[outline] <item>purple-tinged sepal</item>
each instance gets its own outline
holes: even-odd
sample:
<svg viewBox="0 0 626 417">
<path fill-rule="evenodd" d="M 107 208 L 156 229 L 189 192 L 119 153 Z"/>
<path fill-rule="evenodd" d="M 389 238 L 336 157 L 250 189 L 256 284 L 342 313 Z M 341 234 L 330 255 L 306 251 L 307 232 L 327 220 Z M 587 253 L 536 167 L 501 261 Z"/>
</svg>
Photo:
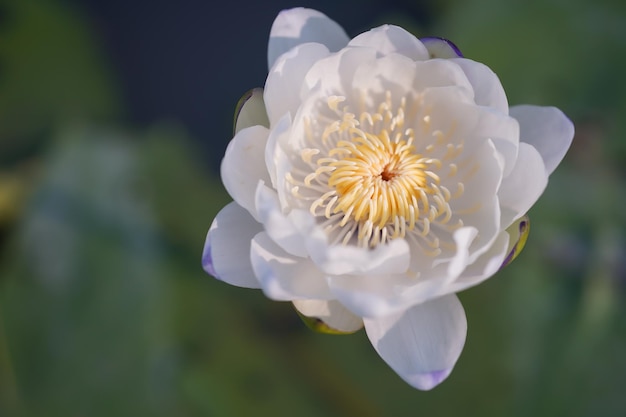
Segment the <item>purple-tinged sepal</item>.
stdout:
<svg viewBox="0 0 626 417">
<path fill-rule="evenodd" d="M 205 271 L 210 275 L 218 279 L 219 278 L 216 272 L 213 264 L 213 260 L 211 250 L 211 233 L 209 232 L 206 237 L 205 244 L 203 249 L 202 258 L 202 266 Z"/>
<path fill-rule="evenodd" d="M 524 215 L 505 230 L 510 235 L 509 247 L 507 251 L 507 255 L 502 264 L 501 267 L 502 268 L 511 263 L 522 251 L 526 243 L 530 230 L 530 223 L 528 215 Z"/>
<path fill-rule="evenodd" d="M 442 58 L 446 59 L 463 57 L 463 55 L 458 47 L 452 42 L 444 38 L 438 37 L 427 37 L 419 39 L 426 47 L 429 53 L 431 59 L 434 58 Z"/>
</svg>

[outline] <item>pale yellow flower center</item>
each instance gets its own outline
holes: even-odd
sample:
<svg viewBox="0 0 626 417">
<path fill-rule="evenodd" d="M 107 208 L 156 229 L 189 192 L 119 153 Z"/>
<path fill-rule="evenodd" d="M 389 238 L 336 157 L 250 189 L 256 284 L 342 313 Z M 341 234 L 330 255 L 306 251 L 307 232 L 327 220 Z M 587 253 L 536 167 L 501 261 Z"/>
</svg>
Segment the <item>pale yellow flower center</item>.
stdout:
<svg viewBox="0 0 626 417">
<path fill-rule="evenodd" d="M 293 186 L 293 194 L 311 201 L 309 209 L 313 216 L 326 218 L 322 224 L 333 241 L 347 244 L 353 241 L 363 247 L 373 247 L 386 241 L 412 234 L 429 244 L 431 254 L 439 253 L 439 240 L 431 231 L 431 224 L 445 225 L 451 220 L 452 213 L 449 203 L 453 196 L 450 190 L 441 184 L 441 179 L 437 173 L 442 167 L 442 159 L 429 156 L 439 141 L 443 144 L 442 132 L 431 132 L 435 143 L 418 150 L 415 145 L 416 138 L 414 129 L 405 127 L 406 100 L 402 99 L 397 109 L 392 109 L 391 96 L 387 94 L 386 100 L 380 104 L 376 112 L 363 112 L 358 116 L 338 106 L 345 98 L 336 96 L 328 98 L 328 107 L 339 117 L 328 122 L 321 135 L 314 135 L 310 120 L 307 126 L 307 140 L 318 146 L 304 149 L 301 153 L 302 161 L 313 170 L 299 180 L 300 175 L 292 174 L 287 177 Z M 462 151 L 462 144 L 447 150 L 445 160 Z M 447 165 L 447 175 L 454 175 L 457 167 L 451 163 Z M 422 124 L 429 124 L 430 115 L 424 113 L 421 117 Z M 464 192 L 460 183 L 456 195 Z"/>
</svg>

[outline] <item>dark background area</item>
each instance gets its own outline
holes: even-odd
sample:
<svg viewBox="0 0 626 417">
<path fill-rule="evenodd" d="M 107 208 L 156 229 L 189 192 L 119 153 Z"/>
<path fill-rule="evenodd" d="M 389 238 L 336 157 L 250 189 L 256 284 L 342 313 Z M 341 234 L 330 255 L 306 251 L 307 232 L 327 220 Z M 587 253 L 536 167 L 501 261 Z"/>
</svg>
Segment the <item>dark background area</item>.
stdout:
<svg viewBox="0 0 626 417">
<path fill-rule="evenodd" d="M 263 86 L 267 72 L 267 40 L 273 19 L 280 10 L 294 6 L 294 2 L 284 1 L 213 2 L 200 0 L 168 1 L 161 0 L 113 1 L 84 0 L 74 2 L 88 15 L 118 78 L 130 121 L 144 127 L 163 120 L 172 120 L 185 126 L 198 141 L 213 166 L 217 166 L 230 134 L 232 113 L 237 100 L 249 89 Z M 395 15 L 397 19 L 405 19 L 426 29 L 432 20 L 434 9 L 433 2 L 391 1 L 316 1 L 312 5 L 339 22 L 345 22 L 344 28 L 351 37 L 379 23 L 383 15 Z M 216 120 L 229 122 L 216 125 Z"/>
</svg>

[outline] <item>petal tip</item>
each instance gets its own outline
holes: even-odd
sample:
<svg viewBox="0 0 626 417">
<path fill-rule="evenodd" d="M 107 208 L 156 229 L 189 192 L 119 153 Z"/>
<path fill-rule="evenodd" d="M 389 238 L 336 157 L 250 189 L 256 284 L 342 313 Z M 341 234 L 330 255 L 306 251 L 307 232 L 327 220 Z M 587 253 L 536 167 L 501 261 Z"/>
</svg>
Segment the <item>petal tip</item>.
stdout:
<svg viewBox="0 0 626 417">
<path fill-rule="evenodd" d="M 447 369 L 443 370 L 439 370 L 430 372 L 405 376 L 402 378 L 412 386 L 420 390 L 426 391 L 430 390 L 434 388 L 446 379 L 451 373 L 451 369 Z"/>
<path fill-rule="evenodd" d="M 269 68 L 272 68 L 279 56 L 296 46 L 305 43 L 311 42 L 320 43 L 324 45 L 333 52 L 340 50 L 348 43 L 349 39 L 342 27 L 321 12 L 316 10 L 302 7 L 282 10 L 275 19 L 270 32 L 270 38 L 268 46 L 268 62 Z"/>
</svg>

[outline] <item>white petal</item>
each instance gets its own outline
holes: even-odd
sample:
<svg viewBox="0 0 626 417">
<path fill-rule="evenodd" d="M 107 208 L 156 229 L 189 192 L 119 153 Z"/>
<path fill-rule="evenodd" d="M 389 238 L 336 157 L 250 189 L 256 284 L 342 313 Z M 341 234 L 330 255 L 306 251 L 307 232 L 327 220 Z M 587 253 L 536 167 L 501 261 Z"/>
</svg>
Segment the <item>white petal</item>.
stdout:
<svg viewBox="0 0 626 417">
<path fill-rule="evenodd" d="M 344 307 L 336 300 L 311 300 L 294 300 L 293 303 L 296 309 L 305 316 L 316 318 L 323 321 L 328 327 L 341 332 L 354 332 L 363 327 L 363 320 L 359 317 L 353 314 Z"/>
<path fill-rule="evenodd" d="M 358 91 L 366 91 L 376 100 L 380 99 L 373 94 L 380 94 L 390 90 L 392 97 L 402 97 L 411 92 L 420 92 L 441 87 L 453 87 L 469 98 L 464 102 L 473 103 L 473 89 L 466 76 L 460 67 L 449 60 L 438 59 L 425 61 L 414 61 L 402 55 L 396 54 L 391 54 L 375 60 L 366 62 L 357 68 L 354 76 L 353 87 Z M 372 101 L 366 104 L 370 107 L 378 106 L 378 102 Z"/>
<path fill-rule="evenodd" d="M 369 48 L 345 48 L 338 52 L 318 61 L 314 64 L 306 75 L 301 94 L 302 97 L 315 88 L 319 88 L 320 92 L 327 95 L 344 95 L 351 90 L 352 81 L 357 68 L 364 62 L 370 61 L 376 59 L 376 50 Z"/>
<path fill-rule="evenodd" d="M 364 319 L 366 332 L 375 349 L 390 367 L 405 381 L 416 388 L 423 390 L 432 389 L 448 376 L 460 355 L 465 342 L 467 327 L 466 318 L 461 304 L 455 295 L 449 295 L 415 306 L 410 309 L 387 317 L 374 319 Z"/>
<path fill-rule="evenodd" d="M 296 47 L 281 57 L 271 69 L 268 75 L 265 86 L 264 95 L 264 99 L 271 127 L 274 126 L 283 115 L 289 112 L 293 118 L 300 104 L 300 93 L 305 75 L 314 63 L 330 54 L 327 48 L 323 44 L 307 43 Z"/>
<path fill-rule="evenodd" d="M 478 142 L 466 147 L 467 159 L 458 161 L 459 166 L 466 165 L 458 171 L 465 188 L 463 194 L 451 203 L 454 219 L 458 218 L 462 220 L 465 226 L 472 226 L 479 232 L 476 238 L 472 241 L 467 260 L 467 264 L 474 262 L 478 256 L 485 252 L 495 239 L 500 230 L 501 209 L 497 194 L 502 178 L 502 168 L 499 162 L 496 150 L 491 140 L 487 140 L 482 143 Z"/>
<path fill-rule="evenodd" d="M 255 88 L 244 95 L 238 104 L 238 112 L 235 116 L 235 134 L 245 128 L 258 125 L 269 127 L 269 122 L 263 99 L 263 89 L 259 88 Z"/>
<path fill-rule="evenodd" d="M 459 262 L 464 267 L 467 261 L 469 247 L 475 237 L 475 233 L 471 233 L 474 228 L 464 228 L 470 232 L 465 239 L 461 228 L 456 233 L 460 235 L 456 238 L 456 253 L 444 262 L 437 262 L 438 258 L 434 258 L 422 253 L 422 249 L 415 239 L 409 239 L 410 253 L 410 265 L 407 272 L 372 275 L 331 275 L 328 280 L 329 286 L 335 297 L 347 308 L 358 316 L 371 318 L 382 317 L 402 311 L 413 306 L 441 296 L 447 287 L 453 283 L 462 271 L 452 271 L 458 275 L 451 275 L 449 270 L 450 260 L 454 257 L 463 257 Z"/>
<path fill-rule="evenodd" d="M 414 86 L 419 91 L 435 87 L 457 86 L 468 92 L 465 94 L 473 98 L 473 87 L 461 67 L 454 63 L 453 60 L 443 59 L 433 59 L 415 63 L 418 71 Z"/>
<path fill-rule="evenodd" d="M 520 125 L 520 140 L 531 145 L 539 151 L 544 162 L 547 173 L 549 176 L 558 165 L 564 157 L 571 144 L 574 134 L 574 125 L 560 110 L 554 107 L 543 107 L 527 105 L 514 106 L 510 109 L 511 115 L 517 119 Z"/>
<path fill-rule="evenodd" d="M 481 106 L 476 108 L 476 114 L 477 123 L 473 130 L 471 135 L 486 138 L 490 138 L 495 146 L 498 153 L 501 155 L 503 164 L 503 175 L 508 175 L 511 171 L 516 162 L 519 142 L 520 129 L 517 120 L 511 117 L 506 114 L 488 107 Z"/>
<path fill-rule="evenodd" d="M 278 181 L 284 182 L 286 173 L 290 171 L 290 163 L 285 153 L 281 148 L 281 143 L 284 142 L 289 135 L 291 124 L 291 115 L 287 113 L 274 125 L 269 135 L 265 149 L 265 162 L 271 181 L 272 187 L 277 188 Z"/>
<path fill-rule="evenodd" d="M 467 267 L 456 281 L 450 285 L 446 287 L 442 294 L 456 293 L 472 286 L 476 285 L 492 276 L 499 270 L 507 254 L 507 250 L 509 241 L 509 234 L 503 230 L 498 236 L 488 251 L 484 253 L 472 264 Z"/>
<path fill-rule="evenodd" d="M 367 318 L 381 316 L 449 294 L 455 292 L 451 289 L 457 288 L 455 282 L 466 274 L 467 270 L 480 261 L 485 255 L 480 256 L 476 262 L 468 267 L 475 255 L 471 248 L 477 239 L 478 231 L 472 227 L 462 227 L 454 232 L 453 236 L 455 249 L 455 253 L 446 259 L 440 256 L 430 261 L 427 256 L 422 254 L 415 247 L 415 242 L 411 246 L 411 262 L 410 273 L 415 276 L 406 276 L 392 291 L 388 291 L 384 306 L 387 310 L 379 306 L 378 315 L 367 314 Z M 331 282 L 331 290 L 336 293 Z M 383 291 L 376 295 L 386 294 Z"/>
<path fill-rule="evenodd" d="M 472 85 L 474 90 L 474 96 L 476 104 L 493 108 L 507 115 L 509 110 L 506 94 L 498 77 L 490 68 L 483 64 L 478 62 L 463 58 L 456 58 L 451 60 L 461 67 Z"/>
<path fill-rule="evenodd" d="M 258 220 L 254 204 L 255 194 L 258 181 L 263 180 L 269 183 L 270 179 L 266 166 L 264 156 L 269 130 L 262 126 L 252 126 L 241 131 L 232 139 L 227 148 L 221 164 L 221 177 L 226 190 L 238 204 L 249 211 L 254 218 Z"/>
<path fill-rule="evenodd" d="M 413 35 L 404 29 L 400 27 L 392 25 L 384 25 L 379 27 L 372 29 L 357 36 L 348 43 L 348 46 L 362 46 L 375 49 L 378 53 L 384 56 L 393 53 L 398 53 L 407 57 L 413 60 L 425 60 L 429 59 L 429 53 L 425 46 Z"/>
<path fill-rule="evenodd" d="M 456 254 L 445 262 L 434 262 L 425 255 L 420 254 L 421 249 L 411 240 L 411 261 L 409 269 L 406 273 L 358 276 L 352 275 L 329 276 L 328 283 L 330 288 L 336 298 L 347 308 L 355 314 L 362 317 L 377 318 L 395 314 L 416 305 L 450 293 L 449 288 L 463 271 L 469 261 L 469 248 L 476 236 L 476 229 L 467 227 L 459 229 L 455 233 Z"/>
<path fill-rule="evenodd" d="M 287 252 L 295 256 L 304 257 L 308 254 L 302 229 L 311 228 L 314 221 L 311 215 L 307 216 L 303 213 L 299 216 L 300 212 L 295 210 L 286 215 L 282 213 L 278 199 L 277 193 L 260 182 L 257 188 L 255 206 L 259 214 L 259 218 L 265 229 L 274 242 Z"/>
<path fill-rule="evenodd" d="M 253 269 L 265 294 L 271 299 L 287 301 L 303 298 L 326 299 L 331 297 L 326 280 L 326 276 L 319 271 L 309 259 L 292 256 L 275 244 L 266 232 L 260 232 L 252 240 L 250 254 Z"/>
<path fill-rule="evenodd" d="M 250 258 L 250 244 L 253 237 L 262 230 L 262 226 L 251 217 L 248 212 L 233 201 L 223 208 L 217 215 L 213 222 L 207 235 L 202 257 L 202 262 L 204 270 L 218 279 L 235 286 L 250 288 L 261 288 L 252 269 Z"/>
<path fill-rule="evenodd" d="M 532 146 L 526 143 L 520 143 L 518 157 L 516 164 L 510 174 L 504 178 L 498 192 L 498 196 L 502 210 L 501 215 L 501 228 L 505 229 L 514 221 L 527 212 L 537 200 L 544 190 L 547 184 L 548 176 L 541 156 L 537 150 Z"/>
<path fill-rule="evenodd" d="M 404 310 L 417 303 L 410 297 L 405 297 L 401 290 L 409 283 L 410 278 L 405 274 L 390 274 L 386 275 L 369 275 L 361 276 L 349 275 L 329 276 L 328 283 L 334 296 L 348 309 L 353 313 L 361 317 L 384 317 Z"/>
<path fill-rule="evenodd" d="M 268 68 L 272 68 L 277 59 L 284 53 L 295 47 L 304 43 L 313 42 L 325 45 L 331 52 L 335 52 L 347 45 L 349 39 L 342 27 L 322 13 L 313 9 L 301 8 L 288 9 L 280 12 L 274 21 L 271 29 L 268 47 Z"/>
<path fill-rule="evenodd" d="M 478 229 L 471 227 L 462 227 L 454 232 L 453 235 L 457 252 L 449 265 L 448 272 L 448 276 L 456 278 L 461 274 L 469 262 L 470 256 L 470 246 L 479 233 Z"/>
<path fill-rule="evenodd" d="M 411 91 L 413 82 L 416 78 L 416 71 L 415 62 L 405 56 L 397 54 L 392 54 L 373 60 L 362 63 L 355 71 L 352 87 L 357 91 L 366 92 L 365 103 L 366 108 L 376 108 L 386 92 L 390 91 L 392 97 L 402 97 L 409 91 Z"/>
<path fill-rule="evenodd" d="M 306 246 L 310 257 L 321 270 L 330 275 L 341 275 L 345 274 L 362 275 L 403 273 L 408 269 L 410 258 L 408 243 L 403 239 L 396 239 L 383 245 L 379 245 L 374 248 L 361 248 L 353 246 L 330 245 L 324 232 L 318 227 L 314 227 L 308 230 Z"/>
</svg>

